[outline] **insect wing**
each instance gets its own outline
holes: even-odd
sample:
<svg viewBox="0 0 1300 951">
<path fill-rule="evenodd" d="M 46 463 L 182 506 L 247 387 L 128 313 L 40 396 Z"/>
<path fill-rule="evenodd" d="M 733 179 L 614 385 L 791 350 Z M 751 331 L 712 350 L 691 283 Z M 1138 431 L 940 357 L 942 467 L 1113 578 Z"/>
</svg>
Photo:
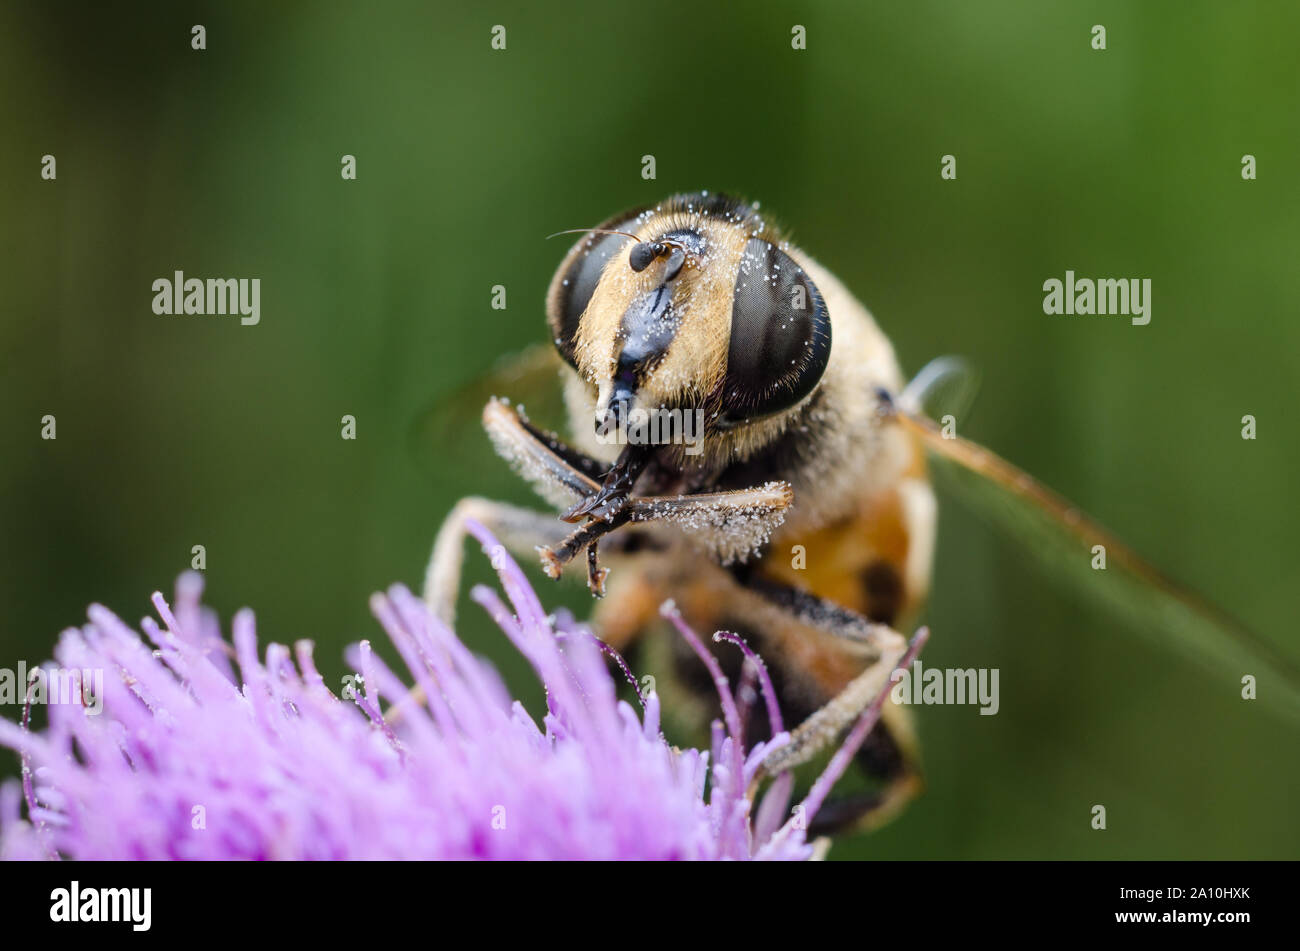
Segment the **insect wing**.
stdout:
<svg viewBox="0 0 1300 951">
<path fill-rule="evenodd" d="M 476 481 L 474 492 L 479 493 L 517 489 L 518 481 L 496 455 L 484 430 L 482 421 L 484 408 L 493 397 L 504 399 L 522 410 L 536 426 L 551 431 L 563 431 L 565 417 L 561 381 L 561 362 L 553 348 L 538 344 L 501 359 L 485 374 L 437 398 L 417 416 L 410 427 L 408 441 L 411 453 L 425 474 L 442 476 L 453 463 L 456 476 L 471 474 Z"/>
<path fill-rule="evenodd" d="M 940 482 L 971 507 L 1028 548 L 1053 576 L 1069 583 L 1086 596 L 1102 601 L 1139 631 L 1152 636 L 1157 643 L 1197 660 L 1218 677 L 1230 677 L 1238 690 L 1243 674 L 1255 675 L 1260 699 L 1269 698 L 1294 719 L 1300 722 L 1300 677 L 1293 663 L 1229 615 L 1169 579 L 1073 505 L 997 455 L 972 442 L 950 434 L 932 420 L 899 405 L 897 419 L 925 443 Z M 1101 552 L 1104 547 L 1105 570 L 1094 567 Z"/>
</svg>

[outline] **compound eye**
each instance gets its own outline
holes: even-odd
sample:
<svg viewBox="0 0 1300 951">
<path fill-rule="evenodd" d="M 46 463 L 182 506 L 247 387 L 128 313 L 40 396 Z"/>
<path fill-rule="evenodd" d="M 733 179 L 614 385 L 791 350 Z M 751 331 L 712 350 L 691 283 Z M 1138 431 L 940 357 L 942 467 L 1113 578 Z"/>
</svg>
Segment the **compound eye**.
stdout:
<svg viewBox="0 0 1300 951">
<path fill-rule="evenodd" d="M 589 305 L 606 263 L 632 239 L 624 235 L 592 233 L 583 238 L 571 250 L 554 277 L 547 298 L 547 313 L 552 339 L 561 356 L 572 366 L 576 366 L 574 347 L 582 316 Z M 643 208 L 618 215 L 598 226 L 599 230 L 635 231 Z"/>
<path fill-rule="evenodd" d="M 735 285 L 730 340 L 722 406 L 724 421 L 736 422 L 766 416 L 793 407 L 813 390 L 826 368 L 831 348 L 831 324 L 822 296 L 808 274 L 784 252 L 766 240 L 751 237 L 746 244 Z"/>
</svg>

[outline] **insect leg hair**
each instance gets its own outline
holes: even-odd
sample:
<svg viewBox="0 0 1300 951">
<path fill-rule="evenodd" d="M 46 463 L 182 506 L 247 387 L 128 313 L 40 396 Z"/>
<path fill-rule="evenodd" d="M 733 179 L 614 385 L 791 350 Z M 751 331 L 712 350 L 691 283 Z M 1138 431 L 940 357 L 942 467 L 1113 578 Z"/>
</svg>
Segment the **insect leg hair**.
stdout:
<svg viewBox="0 0 1300 951">
<path fill-rule="evenodd" d="M 494 398 L 483 409 L 483 424 L 497 452 L 547 501 L 558 508 L 566 509 L 598 491 L 601 485 L 589 474 L 601 464 L 578 453 L 557 439 L 534 428 L 514 408 Z"/>
<path fill-rule="evenodd" d="M 886 647 L 880 658 L 855 678 L 836 696 L 811 715 L 791 733 L 791 742 L 771 753 L 764 762 L 764 771 L 774 774 L 793 768 L 813 758 L 830 744 L 884 691 L 888 689 L 892 672 L 907 651 L 907 642 L 901 635 L 895 634 L 896 642 Z"/>
<path fill-rule="evenodd" d="M 759 578 L 741 569 L 734 572 L 747 590 L 749 620 L 757 629 L 776 630 L 795 624 L 834 638 L 845 650 L 865 663 L 863 670 L 836 694 L 807 716 L 791 734 L 791 743 L 771 753 L 764 763 L 764 771 L 774 775 L 808 761 L 833 744 L 848 725 L 891 687 L 892 673 L 909 649 L 905 638 L 895 630 L 806 592 Z M 873 761 L 864 748 L 857 757 L 870 773 L 886 783 L 881 791 L 828 801 L 819 813 L 816 825 L 819 832 L 838 831 L 849 828 L 872 828 L 887 821 L 920 791 L 922 782 L 915 760 L 915 741 L 905 711 L 885 701 L 881 719 L 871 736 L 880 734 L 877 749 L 885 754 L 883 760 Z"/>
<path fill-rule="evenodd" d="M 873 660 L 884 654 L 886 648 L 894 650 L 901 641 L 901 635 L 886 624 L 875 622 L 840 605 L 802 590 L 762 578 L 742 566 L 732 571 L 750 595 L 754 610 L 758 612 L 776 612 L 785 618 L 831 636 L 842 642 L 844 647 Z"/>
</svg>

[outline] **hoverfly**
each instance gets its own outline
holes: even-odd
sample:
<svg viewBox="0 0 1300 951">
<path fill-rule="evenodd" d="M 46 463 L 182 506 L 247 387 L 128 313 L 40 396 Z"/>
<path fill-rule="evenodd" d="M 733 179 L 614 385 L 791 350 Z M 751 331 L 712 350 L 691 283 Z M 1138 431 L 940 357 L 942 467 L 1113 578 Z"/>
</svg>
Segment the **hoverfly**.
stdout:
<svg viewBox="0 0 1300 951">
<path fill-rule="evenodd" d="M 482 421 L 497 452 L 559 512 L 559 517 L 477 497 L 458 502 L 438 533 L 424 586 L 428 605 L 450 622 L 458 593 L 466 519 L 482 522 L 511 550 L 540 560 L 548 576 L 584 571 L 597 603 L 591 620 L 598 635 L 622 651 L 658 622 L 660 604 L 671 598 L 697 631 L 734 631 L 749 639 L 771 670 L 787 720 L 801 724 L 768 768 L 785 770 L 813 756 L 886 684 L 905 642 L 895 630 L 917 614 L 927 593 L 937 523 L 930 469 L 946 469 L 952 485 L 1036 551 L 1054 558 L 1063 577 L 1087 586 L 1142 630 L 1163 636 L 1216 668 L 1277 674 L 1270 690 L 1300 710 L 1298 680 L 1287 665 L 1226 616 L 1178 588 L 1061 498 L 991 452 L 941 429 L 932 419 L 934 399 L 967 389 L 960 362 L 940 358 L 906 385 L 889 340 L 867 311 L 835 276 L 790 242 L 752 204 L 704 191 L 617 215 L 584 231 L 559 265 L 545 301 L 552 348 L 531 350 L 496 377 L 495 393 L 517 401 L 543 380 L 562 389 L 571 441 L 538 427 L 519 406 L 493 396 L 482 408 Z M 877 824 L 895 813 L 920 788 L 916 743 L 906 709 L 889 702 L 857 761 L 880 784 L 877 792 L 830 804 L 818 820 L 832 826 Z M 1096 545 L 1105 546 L 1108 571 L 1091 569 Z M 766 729 L 766 714 L 756 705 L 754 731 Z M 790 556 L 799 549 L 809 554 L 803 566 Z"/>
</svg>

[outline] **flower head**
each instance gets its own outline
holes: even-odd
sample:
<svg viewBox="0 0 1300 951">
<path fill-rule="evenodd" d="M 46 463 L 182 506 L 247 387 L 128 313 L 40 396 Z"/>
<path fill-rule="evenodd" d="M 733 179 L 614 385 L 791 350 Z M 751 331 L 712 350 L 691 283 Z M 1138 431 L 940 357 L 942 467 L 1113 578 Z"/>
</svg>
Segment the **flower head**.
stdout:
<svg viewBox="0 0 1300 951">
<path fill-rule="evenodd" d="M 174 612 L 158 593 L 152 598 L 162 623 L 144 619 L 139 635 L 103 606 L 91 606 L 87 626 L 63 632 L 54 656 L 62 667 L 105 671 L 102 715 L 76 705 L 51 706 L 49 727 L 39 734 L 0 720 L 0 743 L 21 751 L 25 781 L 0 790 L 0 855 L 6 858 L 147 859 L 567 859 L 809 858 L 813 851 L 798 822 L 785 821 L 791 778 L 780 776 L 759 808 L 750 798 L 764 755 L 789 740 L 784 733 L 744 751 L 733 700 L 722 679 L 726 728 L 715 724 L 713 751 L 674 748 L 660 735 L 658 696 L 641 697 L 642 712 L 618 699 L 601 642 L 569 618 L 548 616 L 516 564 L 506 556 L 498 570 L 510 607 L 482 585 L 472 593 L 528 662 L 546 687 L 547 711 L 539 724 L 509 694 L 497 674 L 400 584 L 372 598 L 372 610 L 408 669 L 404 680 L 362 642 L 347 653 L 357 675 L 338 697 L 326 687 L 305 640 L 291 650 L 273 642 L 260 655 L 251 611 L 236 614 L 230 644 L 222 638 L 213 615 L 200 607 L 201 579 L 190 573 L 178 580 Z M 678 626 L 708 662 L 713 659 L 678 617 Z M 486 549 L 501 550 L 484 528 L 471 527 Z"/>
</svg>

